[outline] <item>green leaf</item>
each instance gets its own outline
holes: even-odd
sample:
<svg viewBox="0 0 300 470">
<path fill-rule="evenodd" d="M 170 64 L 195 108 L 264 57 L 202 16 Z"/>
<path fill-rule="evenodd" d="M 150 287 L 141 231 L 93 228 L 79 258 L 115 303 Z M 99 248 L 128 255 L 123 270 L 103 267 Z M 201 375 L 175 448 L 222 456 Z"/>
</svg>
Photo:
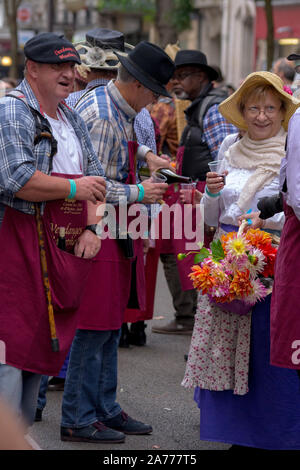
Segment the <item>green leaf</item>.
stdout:
<svg viewBox="0 0 300 470">
<path fill-rule="evenodd" d="M 223 249 L 222 244 L 220 240 L 214 240 L 210 245 L 213 257 L 213 260 L 218 261 L 225 258 L 225 254 Z"/>
<path fill-rule="evenodd" d="M 208 258 L 210 255 L 210 254 L 209 250 L 203 247 L 199 252 L 199 253 L 196 254 L 194 258 L 194 263 L 197 264 L 198 264 L 204 261 L 204 259 Z"/>
</svg>

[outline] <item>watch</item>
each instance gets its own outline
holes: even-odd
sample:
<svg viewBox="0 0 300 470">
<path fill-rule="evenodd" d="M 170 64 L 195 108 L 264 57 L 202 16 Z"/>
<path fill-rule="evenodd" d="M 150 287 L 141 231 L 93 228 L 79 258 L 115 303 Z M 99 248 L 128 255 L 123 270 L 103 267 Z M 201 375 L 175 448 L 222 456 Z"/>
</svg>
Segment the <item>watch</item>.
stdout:
<svg viewBox="0 0 300 470">
<path fill-rule="evenodd" d="M 97 224 L 90 224 L 92 225 L 87 225 L 85 228 L 85 230 L 89 230 L 95 234 L 96 236 L 97 234 Z"/>
</svg>

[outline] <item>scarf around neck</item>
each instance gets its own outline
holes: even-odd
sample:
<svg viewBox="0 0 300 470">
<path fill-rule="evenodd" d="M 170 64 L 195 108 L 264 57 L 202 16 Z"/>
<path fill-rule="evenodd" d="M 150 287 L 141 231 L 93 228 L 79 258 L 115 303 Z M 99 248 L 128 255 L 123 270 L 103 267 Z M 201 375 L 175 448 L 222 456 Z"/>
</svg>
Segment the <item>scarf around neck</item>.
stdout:
<svg viewBox="0 0 300 470">
<path fill-rule="evenodd" d="M 245 212 L 250 208 L 251 202 L 257 192 L 272 182 L 274 178 L 278 176 L 280 171 L 281 160 L 285 157 L 285 142 L 287 134 L 282 127 L 277 135 L 268 139 L 260 140 L 251 140 L 247 132 L 241 139 L 235 143 L 225 152 L 225 156 L 230 166 L 241 169 L 254 170 L 254 173 L 249 177 L 244 186 L 237 202 L 240 209 Z"/>
</svg>

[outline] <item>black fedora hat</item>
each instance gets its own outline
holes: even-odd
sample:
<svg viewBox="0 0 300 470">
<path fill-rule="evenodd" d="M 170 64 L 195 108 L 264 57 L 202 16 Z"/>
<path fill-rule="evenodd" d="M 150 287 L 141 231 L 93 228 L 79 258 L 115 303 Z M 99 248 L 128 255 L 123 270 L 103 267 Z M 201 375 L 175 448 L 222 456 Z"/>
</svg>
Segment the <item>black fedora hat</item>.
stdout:
<svg viewBox="0 0 300 470">
<path fill-rule="evenodd" d="M 142 41 L 125 57 L 116 52 L 116 54 L 119 58 L 120 62 L 130 74 L 144 86 L 155 93 L 166 96 L 170 96 L 165 87 L 174 73 L 175 69 L 174 63 L 166 53 L 159 47 L 147 41 Z"/>
<path fill-rule="evenodd" d="M 208 65 L 206 55 L 200 51 L 196 50 L 180 50 L 176 55 L 175 60 L 175 64 L 176 68 L 178 67 L 187 66 L 191 65 L 199 67 L 205 71 L 211 81 L 218 79 L 218 75 L 217 71 Z"/>
</svg>

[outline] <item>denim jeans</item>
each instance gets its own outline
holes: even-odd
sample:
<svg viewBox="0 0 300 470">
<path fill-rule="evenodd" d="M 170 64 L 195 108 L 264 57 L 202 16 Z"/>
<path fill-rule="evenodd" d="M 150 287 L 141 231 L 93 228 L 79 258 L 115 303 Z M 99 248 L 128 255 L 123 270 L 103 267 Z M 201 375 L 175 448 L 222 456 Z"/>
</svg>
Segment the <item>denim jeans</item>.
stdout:
<svg viewBox="0 0 300 470">
<path fill-rule="evenodd" d="M 45 408 L 47 400 L 46 393 L 47 393 L 49 376 L 45 375 L 44 374 L 41 378 L 40 384 L 38 397 L 37 404 L 37 408 L 41 410 L 42 410 Z"/>
<path fill-rule="evenodd" d="M 17 413 L 21 413 L 27 425 L 31 426 L 34 421 L 36 409 L 37 398 L 39 390 L 41 375 L 21 370 L 6 364 L 0 364 L 0 396 L 15 409 Z"/>
<path fill-rule="evenodd" d="M 81 428 L 89 425 L 95 422 L 114 417 L 121 412 L 121 407 L 116 401 L 117 383 L 118 346 L 121 330 L 110 330 L 106 331 L 86 330 L 78 329 L 72 344 L 66 380 L 64 388 L 62 407 L 62 419 L 61 426 L 71 428 Z"/>
<path fill-rule="evenodd" d="M 47 401 L 47 393 L 49 376 L 42 375 L 40 386 L 37 404 L 37 408 L 41 410 L 45 408 Z M 59 374 L 57 377 L 61 378 L 65 378 L 66 376 L 69 359 L 69 354 L 71 353 L 68 353 L 68 354 L 61 369 Z"/>
</svg>

